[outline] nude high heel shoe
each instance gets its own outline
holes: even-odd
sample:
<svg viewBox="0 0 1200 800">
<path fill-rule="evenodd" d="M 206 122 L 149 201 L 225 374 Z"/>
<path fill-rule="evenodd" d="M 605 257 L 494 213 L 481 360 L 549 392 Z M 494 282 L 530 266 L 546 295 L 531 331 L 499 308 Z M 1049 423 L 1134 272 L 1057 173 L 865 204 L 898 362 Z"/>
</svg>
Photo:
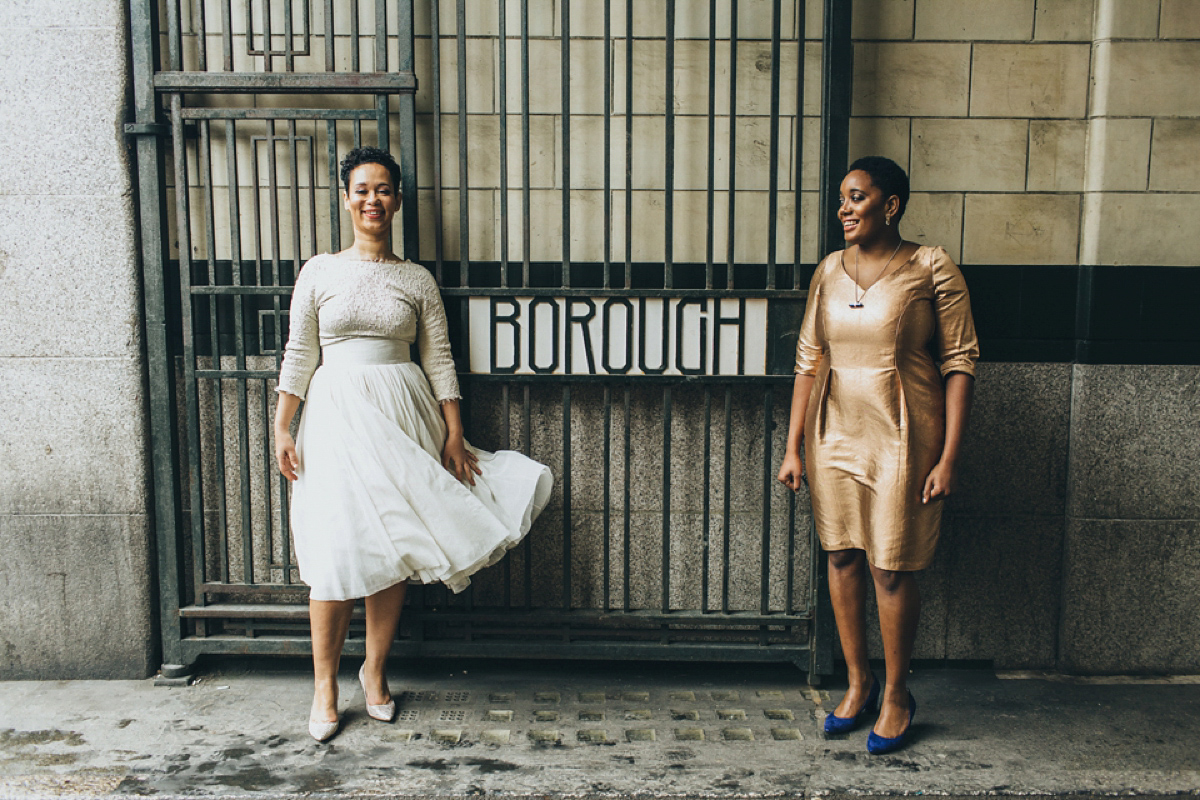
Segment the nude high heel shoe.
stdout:
<svg viewBox="0 0 1200 800">
<path fill-rule="evenodd" d="M 384 704 L 374 705 L 366 702 L 367 713 L 371 718 L 385 722 L 392 722 L 396 712 L 396 708 L 394 698 Z M 364 701 L 366 701 L 367 694 L 367 690 L 365 682 L 365 663 L 360 668 L 358 676 L 364 692 Z"/>
<path fill-rule="evenodd" d="M 340 713 L 338 719 L 332 722 L 328 721 L 315 719 L 310 716 L 308 727 L 309 732 L 312 737 L 319 742 L 324 742 L 331 738 L 338 730 L 340 726 Z M 336 697 L 335 699 L 335 709 L 336 707 Z"/>
</svg>

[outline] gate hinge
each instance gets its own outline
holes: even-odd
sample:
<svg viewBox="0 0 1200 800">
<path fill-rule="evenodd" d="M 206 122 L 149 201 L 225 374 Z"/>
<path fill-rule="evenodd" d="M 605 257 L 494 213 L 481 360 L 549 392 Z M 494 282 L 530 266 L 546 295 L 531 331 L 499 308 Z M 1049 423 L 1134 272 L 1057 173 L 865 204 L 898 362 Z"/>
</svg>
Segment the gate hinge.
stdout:
<svg viewBox="0 0 1200 800">
<path fill-rule="evenodd" d="M 165 137 L 169 135 L 170 131 L 170 125 L 159 123 L 126 123 L 124 126 L 124 133 L 128 136 L 158 136 Z"/>
</svg>

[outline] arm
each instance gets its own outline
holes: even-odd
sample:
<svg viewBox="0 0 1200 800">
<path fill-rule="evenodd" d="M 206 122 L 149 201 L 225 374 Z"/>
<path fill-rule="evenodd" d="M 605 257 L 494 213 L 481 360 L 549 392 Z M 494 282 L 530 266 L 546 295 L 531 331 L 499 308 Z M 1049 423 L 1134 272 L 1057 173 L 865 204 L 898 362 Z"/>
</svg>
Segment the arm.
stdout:
<svg viewBox="0 0 1200 800">
<path fill-rule="evenodd" d="M 287 392 L 279 391 L 274 423 L 275 454 L 281 474 L 289 481 L 296 481 L 299 462 L 294 440 L 290 431 L 290 425 L 300 405 L 301 398 Z"/>
<path fill-rule="evenodd" d="M 462 428 L 459 399 L 444 400 L 440 405 L 441 411 L 446 424 L 447 434 L 442 455 L 442 465 L 460 481 L 465 481 L 474 486 L 474 474 L 482 474 L 476 455 L 466 447 Z"/>
<path fill-rule="evenodd" d="M 972 401 L 974 378 L 965 372 L 954 372 L 947 377 L 945 384 L 946 402 L 945 441 L 941 457 L 926 479 L 922 493 L 922 502 L 926 503 L 949 496 L 956 488 L 958 459 L 962 440 L 968 420 Z"/>
<path fill-rule="evenodd" d="M 793 491 L 798 490 L 805 476 L 801 448 L 803 441 L 805 420 L 809 397 L 815 379 L 814 375 L 797 374 L 794 383 L 787 443 L 784 458 L 777 479 Z"/>
</svg>

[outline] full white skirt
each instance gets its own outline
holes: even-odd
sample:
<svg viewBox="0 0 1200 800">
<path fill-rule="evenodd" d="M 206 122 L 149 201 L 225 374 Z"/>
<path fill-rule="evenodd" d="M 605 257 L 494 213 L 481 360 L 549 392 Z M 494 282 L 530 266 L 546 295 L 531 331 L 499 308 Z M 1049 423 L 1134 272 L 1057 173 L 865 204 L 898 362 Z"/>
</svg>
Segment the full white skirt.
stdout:
<svg viewBox="0 0 1200 800">
<path fill-rule="evenodd" d="M 366 365 L 322 365 L 311 378 L 296 442 L 300 465 L 291 500 L 292 529 L 301 578 L 311 587 L 311 600 L 341 600 L 368 596 L 402 581 L 442 582 L 455 592 L 463 591 L 474 572 L 495 562 L 522 539 L 549 499 L 553 480 L 547 467 L 513 451 L 488 452 L 469 447 L 478 457 L 482 475 L 476 475 L 474 487 L 459 482 L 440 464 L 446 426 L 423 371 L 414 363 Z"/>
</svg>

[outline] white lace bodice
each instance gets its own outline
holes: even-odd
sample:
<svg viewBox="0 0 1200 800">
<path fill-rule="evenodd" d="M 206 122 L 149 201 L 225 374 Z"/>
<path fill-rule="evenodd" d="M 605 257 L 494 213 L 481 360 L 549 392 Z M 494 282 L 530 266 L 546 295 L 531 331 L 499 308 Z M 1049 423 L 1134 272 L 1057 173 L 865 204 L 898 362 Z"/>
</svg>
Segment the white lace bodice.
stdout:
<svg viewBox="0 0 1200 800">
<path fill-rule="evenodd" d="M 319 361 L 321 347 L 354 337 L 385 338 L 417 344 L 422 367 L 437 401 L 460 398 L 459 387 L 449 345 L 446 316 L 436 281 L 428 269 L 411 262 L 367 261 L 335 254 L 321 254 L 305 263 L 296 280 L 289 315 L 290 331 L 276 389 L 304 398 Z"/>
</svg>

